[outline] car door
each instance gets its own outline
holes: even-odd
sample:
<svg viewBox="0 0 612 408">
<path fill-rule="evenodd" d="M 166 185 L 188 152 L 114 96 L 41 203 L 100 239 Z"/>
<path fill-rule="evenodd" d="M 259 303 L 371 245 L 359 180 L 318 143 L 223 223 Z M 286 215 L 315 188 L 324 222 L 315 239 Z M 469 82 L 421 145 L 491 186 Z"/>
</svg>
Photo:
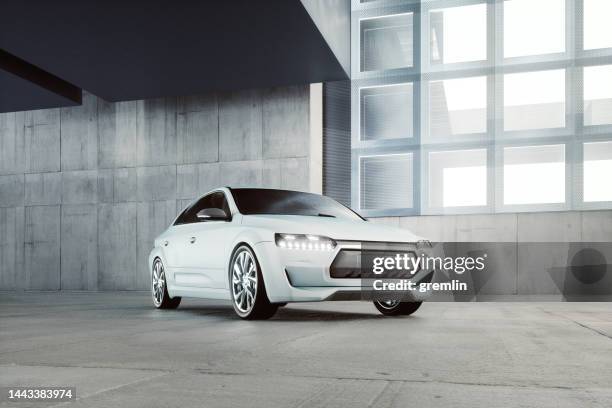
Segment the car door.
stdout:
<svg viewBox="0 0 612 408">
<path fill-rule="evenodd" d="M 165 251 L 169 269 L 171 270 L 173 280 L 175 285 L 186 288 L 205 288 L 214 287 L 202 270 L 202 266 L 194 258 L 193 244 L 195 243 L 194 237 L 200 227 L 197 213 L 208 205 L 210 200 L 210 194 L 203 197 L 185 209 L 177 219 L 162 243 L 165 247 Z"/>
<path fill-rule="evenodd" d="M 194 207 L 198 203 L 192 203 L 186 208 L 185 208 L 177 218 L 174 223 L 163 235 L 161 243 L 164 251 L 167 268 L 174 270 L 175 268 L 180 269 L 185 267 L 184 262 L 185 249 L 186 245 L 185 244 L 191 223 L 197 219 L 191 215 L 194 211 Z"/>
<path fill-rule="evenodd" d="M 222 209 L 230 218 L 226 220 L 199 219 L 193 224 L 193 228 L 187 230 L 187 243 L 184 257 L 186 269 L 196 271 L 199 276 L 197 282 L 204 287 L 221 289 L 225 287 L 226 260 L 224 259 L 227 245 L 229 245 L 231 233 L 231 213 L 227 199 L 221 190 L 207 195 L 197 209 L 196 214 L 204 209 L 213 208 Z"/>
</svg>

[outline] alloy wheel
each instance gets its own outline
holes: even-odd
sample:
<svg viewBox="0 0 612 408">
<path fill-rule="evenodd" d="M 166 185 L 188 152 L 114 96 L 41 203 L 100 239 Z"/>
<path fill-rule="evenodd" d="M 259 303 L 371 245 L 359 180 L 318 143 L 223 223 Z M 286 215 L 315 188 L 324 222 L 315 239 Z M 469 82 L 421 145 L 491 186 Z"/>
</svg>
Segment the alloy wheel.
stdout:
<svg viewBox="0 0 612 408">
<path fill-rule="evenodd" d="M 160 260 L 157 260 L 154 265 L 153 269 L 152 278 L 152 293 L 155 306 L 159 307 L 162 304 L 164 296 L 166 283 L 165 279 L 165 275 L 163 266 Z"/>
<path fill-rule="evenodd" d="M 395 308 L 401 302 L 398 300 L 386 300 L 382 301 L 377 301 L 377 302 L 381 307 L 385 309 L 390 309 L 388 310 Z"/>
<path fill-rule="evenodd" d="M 257 293 L 257 265 L 252 255 L 246 250 L 242 250 L 235 258 L 232 268 L 232 288 L 233 300 L 236 308 L 242 313 L 249 313 L 254 306 Z"/>
</svg>

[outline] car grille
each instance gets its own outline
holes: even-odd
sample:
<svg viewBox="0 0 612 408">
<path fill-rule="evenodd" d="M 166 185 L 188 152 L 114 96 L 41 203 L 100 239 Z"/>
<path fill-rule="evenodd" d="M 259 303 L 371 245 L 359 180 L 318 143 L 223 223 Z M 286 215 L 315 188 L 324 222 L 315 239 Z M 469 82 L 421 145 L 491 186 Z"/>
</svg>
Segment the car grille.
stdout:
<svg viewBox="0 0 612 408">
<path fill-rule="evenodd" d="M 374 256 L 381 257 L 393 257 L 397 254 L 409 253 L 409 256 L 416 257 L 416 252 L 404 249 L 392 250 L 388 249 L 384 250 L 380 249 L 341 249 L 330 266 L 330 277 L 336 279 L 356 279 L 372 277 L 372 270 L 367 270 L 362 268 L 362 261 L 366 259 L 366 252 L 368 257 Z M 415 275 L 406 270 L 399 272 L 395 272 L 391 274 L 387 273 L 383 276 L 386 278 L 410 278 Z"/>
</svg>

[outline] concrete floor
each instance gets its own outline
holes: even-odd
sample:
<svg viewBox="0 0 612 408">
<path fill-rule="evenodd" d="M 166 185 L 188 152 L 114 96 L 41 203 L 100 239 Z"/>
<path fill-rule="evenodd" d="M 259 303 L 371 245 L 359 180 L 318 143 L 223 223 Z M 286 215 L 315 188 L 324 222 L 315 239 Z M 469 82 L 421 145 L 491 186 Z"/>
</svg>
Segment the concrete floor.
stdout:
<svg viewBox="0 0 612 408">
<path fill-rule="evenodd" d="M 329 407 L 492 407 L 612 407 L 612 303 L 427 303 L 411 318 L 385 318 L 377 314 L 372 305 L 360 302 L 338 302 L 292 305 L 282 309 L 272 321 L 249 322 L 238 320 L 227 303 L 186 300 L 177 311 L 158 311 L 151 307 L 147 293 L 0 293 L 0 386 L 76 386 L 79 399 L 71 407 Z"/>
</svg>

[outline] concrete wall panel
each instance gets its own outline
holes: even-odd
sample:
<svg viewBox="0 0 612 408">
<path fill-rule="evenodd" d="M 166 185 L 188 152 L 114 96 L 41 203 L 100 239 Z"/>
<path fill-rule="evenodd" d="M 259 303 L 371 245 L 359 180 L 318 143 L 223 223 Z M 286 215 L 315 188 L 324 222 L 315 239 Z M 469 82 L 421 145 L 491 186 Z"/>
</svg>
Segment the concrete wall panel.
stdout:
<svg viewBox="0 0 612 408">
<path fill-rule="evenodd" d="M 309 115 L 305 115 L 304 112 L 309 112 L 309 88 L 297 86 L 296 87 L 278 88 L 264 91 L 263 98 L 263 158 L 301 157 L 305 156 L 309 149 L 309 129 L 310 122 Z"/>
<path fill-rule="evenodd" d="M 137 267 L 138 263 L 137 256 L 137 203 L 118 203 L 114 204 L 104 204 L 98 205 L 98 289 L 103 290 L 131 290 L 138 289 L 137 282 Z"/>
<path fill-rule="evenodd" d="M 517 237 L 517 221 L 516 214 L 485 214 L 483 215 L 474 215 L 456 216 L 456 240 L 459 242 L 515 242 Z"/>
<path fill-rule="evenodd" d="M 581 237 L 584 242 L 608 242 L 612 241 L 612 211 L 591 211 L 582 213 L 581 228 Z"/>
<path fill-rule="evenodd" d="M 285 159 L 268 159 L 263 161 L 262 180 L 262 184 L 269 188 L 276 188 L 300 191 L 310 191 L 309 158 L 287 158 Z"/>
<path fill-rule="evenodd" d="M 0 114 L 0 174 L 16 174 L 24 172 L 25 152 L 24 125 L 23 121 L 25 115 L 22 111 L 18 113 L 4 113 Z"/>
<path fill-rule="evenodd" d="M 301 157 L 299 158 L 287 158 L 281 160 L 281 188 L 290 190 L 303 191 L 310 191 L 309 166 L 309 158 Z"/>
<path fill-rule="evenodd" d="M 0 290 L 11 290 L 23 288 L 23 256 L 24 234 L 24 210 L 22 206 L 17 208 L 0 208 Z"/>
<path fill-rule="evenodd" d="M 371 219 L 370 222 L 377 224 L 387 226 L 395 227 L 399 227 L 400 225 L 400 218 L 398 217 L 377 217 L 379 218 Z"/>
<path fill-rule="evenodd" d="M 38 205 L 46 205 L 61 204 L 62 198 L 62 173 L 57 172 L 55 173 L 48 173 L 26 174 L 25 177 L 25 206 Z"/>
<path fill-rule="evenodd" d="M 25 289 L 42 290 L 60 290 L 60 205 L 53 206 L 34 206 L 25 208 L 25 248 L 24 253 L 25 259 L 24 263 L 25 269 Z"/>
<path fill-rule="evenodd" d="M 176 98 L 159 98 L 157 99 L 147 100 L 143 101 L 144 117 L 143 130 L 138 133 L 137 149 L 138 165 L 143 166 L 154 166 L 175 164 L 176 160 L 177 146 L 176 117 Z"/>
<path fill-rule="evenodd" d="M 217 97 L 213 95 L 206 96 L 182 97 L 178 99 L 177 118 L 177 164 L 183 164 L 209 162 L 214 162 L 219 160 L 219 114 L 217 101 Z"/>
<path fill-rule="evenodd" d="M 257 187 L 262 186 L 262 161 L 240 161 L 238 162 L 228 162 L 220 163 L 220 181 L 223 186 L 240 187 Z"/>
<path fill-rule="evenodd" d="M 179 199 L 192 199 L 198 197 L 211 190 L 220 186 L 219 163 L 202 163 L 204 164 L 180 165 L 177 166 L 177 192 L 176 197 Z"/>
<path fill-rule="evenodd" d="M 223 185 L 244 186 L 262 186 L 305 190 L 309 189 L 311 164 L 310 137 L 309 85 L 282 89 L 245 91 L 187 97 L 109 103 L 85 92 L 82 106 L 76 107 L 4 114 L 0 115 L 0 269 L 0 288 L 17 289 L 116 290 L 149 289 L 146 259 L 155 238 L 186 205 L 209 190 Z M 264 159 L 264 120 L 267 125 L 268 145 L 273 158 Z"/>
<path fill-rule="evenodd" d="M 103 203 L 113 203 L 114 187 L 114 180 L 113 176 L 114 172 L 112 169 L 101 169 L 97 171 L 97 187 L 98 185 L 97 194 L 98 202 Z"/>
<path fill-rule="evenodd" d="M 261 90 L 250 90 L 225 94 L 219 97 L 219 161 L 238 161 L 262 159 L 262 101 Z"/>
<path fill-rule="evenodd" d="M 113 202 L 126 202 L 137 201 L 138 197 L 137 182 L 137 168 L 120 168 L 114 170 L 112 175 L 113 193 Z"/>
<path fill-rule="evenodd" d="M 97 244 L 97 206 L 93 204 L 85 204 L 81 205 L 63 205 L 61 223 L 61 290 L 97 290 L 98 265 Z"/>
<path fill-rule="evenodd" d="M 517 225 L 518 229 L 517 242 L 574 242 L 581 240 L 581 214 L 578 212 L 551 212 L 549 213 L 531 213 L 517 214 Z"/>
<path fill-rule="evenodd" d="M 139 167 L 137 170 L 137 183 L 138 201 L 144 201 L 164 200 L 176 198 L 176 166 L 147 167 Z"/>
<path fill-rule="evenodd" d="M 0 176 L 0 207 L 12 207 L 24 205 L 24 174 L 18 174 L 16 175 L 8 175 Z"/>
<path fill-rule="evenodd" d="M 61 109 L 61 167 L 62 171 L 73 170 L 81 170 L 96 169 L 98 162 L 98 100 L 95 96 L 88 93 L 84 93 L 82 106 Z"/>
<path fill-rule="evenodd" d="M 139 132 L 142 131 L 144 118 L 143 107 L 142 101 L 131 101 L 114 103 L 110 103 L 99 100 L 98 105 L 98 133 L 99 137 L 98 152 L 98 168 L 104 168 L 127 167 L 136 166 L 138 153 L 137 148 L 137 141 L 139 137 Z"/>
<path fill-rule="evenodd" d="M 453 242 L 457 240 L 456 227 L 457 221 L 455 216 L 421 216 L 417 217 L 400 217 L 400 227 L 405 228 L 417 235 L 434 242 Z"/>
<path fill-rule="evenodd" d="M 400 224 L 433 241 L 458 242 L 483 242 L 485 250 L 491 254 L 488 273 L 481 281 L 480 294 L 560 295 L 566 278 L 565 267 L 577 251 L 575 242 L 609 242 L 612 238 L 612 211 L 572 211 L 564 212 L 473 215 L 433 216 L 401 217 Z M 509 245 L 487 245 L 486 242 L 505 242 Z"/>
<path fill-rule="evenodd" d="M 71 171 L 62 173 L 62 202 L 66 204 L 72 204 L 97 203 L 98 178 L 97 171 L 93 170 L 86 170 L 84 171 Z"/>
<path fill-rule="evenodd" d="M 281 188 L 281 163 L 282 159 L 268 159 L 263 161 L 262 176 L 262 182 L 266 187 L 271 188 Z"/>
<path fill-rule="evenodd" d="M 55 172 L 60 171 L 60 148 L 61 144 L 60 137 L 60 109 L 47 109 L 47 110 L 26 111 L 24 118 L 25 123 L 24 127 L 25 143 L 25 169 L 27 173 L 48 172 Z"/>
</svg>

